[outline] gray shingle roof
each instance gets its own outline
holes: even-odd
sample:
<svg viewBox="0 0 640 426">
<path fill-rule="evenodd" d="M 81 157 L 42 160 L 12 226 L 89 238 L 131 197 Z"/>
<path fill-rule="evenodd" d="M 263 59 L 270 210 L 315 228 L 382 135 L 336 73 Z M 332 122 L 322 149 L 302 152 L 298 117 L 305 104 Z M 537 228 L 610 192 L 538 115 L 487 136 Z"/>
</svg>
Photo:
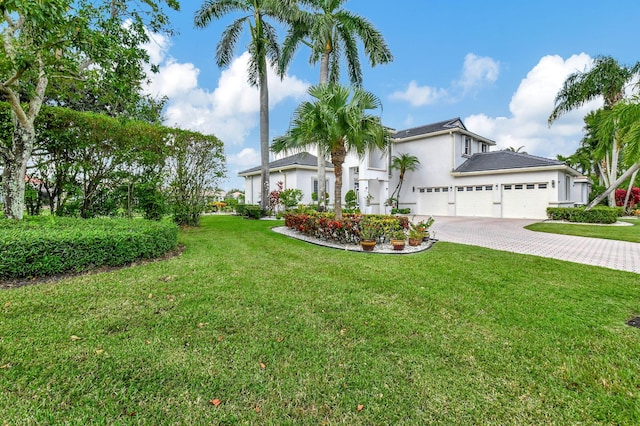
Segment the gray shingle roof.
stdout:
<svg viewBox="0 0 640 426">
<path fill-rule="evenodd" d="M 273 161 L 269 163 L 269 169 L 272 170 L 282 168 L 295 168 L 295 166 L 306 166 L 317 167 L 317 157 L 306 152 L 302 152 L 294 155 Z M 248 174 L 261 170 L 261 166 L 258 166 L 239 172 L 239 175 Z M 329 162 L 325 162 L 327 169 L 333 169 L 333 165 Z"/>
<path fill-rule="evenodd" d="M 401 139 L 414 136 L 427 134 L 447 130 L 454 128 L 459 128 L 465 130 L 467 130 L 459 117 L 451 119 L 418 127 L 397 131 L 393 136 L 394 139 Z"/>
<path fill-rule="evenodd" d="M 497 170 L 537 167 L 563 166 L 565 164 L 560 161 L 531 155 L 502 150 L 484 153 L 478 153 L 473 155 L 465 162 L 453 171 L 458 173 Z"/>
</svg>

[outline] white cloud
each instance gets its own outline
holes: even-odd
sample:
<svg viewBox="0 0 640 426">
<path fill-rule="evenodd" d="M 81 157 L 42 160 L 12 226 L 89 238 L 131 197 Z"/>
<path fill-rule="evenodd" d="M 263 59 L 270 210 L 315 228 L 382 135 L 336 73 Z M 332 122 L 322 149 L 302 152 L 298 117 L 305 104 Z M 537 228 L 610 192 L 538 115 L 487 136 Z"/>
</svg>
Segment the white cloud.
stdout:
<svg viewBox="0 0 640 426">
<path fill-rule="evenodd" d="M 500 68 L 499 62 L 496 61 L 489 57 L 480 57 L 472 53 L 468 53 L 465 57 L 461 79 L 454 84 L 461 87 L 465 94 L 475 88 L 487 82 L 492 83 L 496 81 L 498 77 Z"/>
<path fill-rule="evenodd" d="M 145 90 L 152 95 L 169 97 L 165 113 L 167 125 L 196 131 L 206 134 L 213 134 L 227 144 L 243 145 L 245 139 L 258 124 L 259 104 L 259 90 L 247 83 L 248 78 L 247 67 L 250 55 L 246 52 L 233 61 L 229 68 L 222 71 L 217 86 L 212 92 L 198 86 L 198 78 L 199 70 L 192 63 L 179 63 L 168 55 L 168 45 L 161 37 L 158 42 L 146 46 L 151 56 L 160 59 L 159 73 L 149 75 L 150 82 Z M 293 76 L 286 75 L 282 80 L 269 68 L 269 87 L 270 109 L 287 98 L 301 99 L 305 94 L 309 85 Z"/>
<path fill-rule="evenodd" d="M 393 100 L 400 100 L 409 102 L 412 106 L 417 107 L 432 104 L 441 98 L 445 97 L 448 93 L 443 89 L 439 89 L 427 86 L 419 86 L 415 80 L 410 82 L 406 90 L 402 91 L 396 91 L 389 96 Z"/>
<path fill-rule="evenodd" d="M 549 127 L 547 123 L 548 118 L 554 108 L 555 97 L 568 75 L 589 67 L 592 61 L 589 55 L 582 53 L 566 59 L 556 55 L 544 56 L 521 82 L 509 105 L 511 117 L 490 117 L 483 114 L 468 116 L 464 121 L 469 130 L 495 140 L 498 149 L 524 146 L 526 151 L 532 154 L 553 158 L 558 154 L 568 155 L 574 152 L 583 136 L 583 118 L 589 111 L 599 108 L 602 104 L 602 100 L 595 100 L 578 109 L 564 115 Z"/>
<path fill-rule="evenodd" d="M 252 148 L 243 148 L 239 153 L 227 155 L 227 162 L 240 168 L 249 168 L 255 166 L 260 163 L 260 153 L 256 150 Z"/>
</svg>

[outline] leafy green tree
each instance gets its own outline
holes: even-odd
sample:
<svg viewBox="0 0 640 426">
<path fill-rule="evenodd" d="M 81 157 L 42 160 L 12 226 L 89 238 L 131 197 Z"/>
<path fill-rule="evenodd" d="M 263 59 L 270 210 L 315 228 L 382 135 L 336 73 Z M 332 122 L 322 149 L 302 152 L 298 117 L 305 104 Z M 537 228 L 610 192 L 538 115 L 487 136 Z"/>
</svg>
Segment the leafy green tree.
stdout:
<svg viewBox="0 0 640 426">
<path fill-rule="evenodd" d="M 351 88 L 333 84 L 313 86 L 307 91 L 315 100 L 303 102 L 295 111 L 290 129 L 286 135 L 275 139 L 272 148 L 276 153 L 316 145 L 321 146 L 324 154 L 329 154 L 334 168 L 335 177 L 334 196 L 334 206 L 336 218 L 342 219 L 342 166 L 349 151 L 363 155 L 369 149 L 377 148 L 383 150 L 390 144 L 390 135 L 381 122 L 380 117 L 370 114 L 369 111 L 381 108 L 380 100 L 373 94 L 358 87 Z"/>
<path fill-rule="evenodd" d="M 333 83 L 338 83 L 340 74 L 340 63 L 343 55 L 346 61 L 350 83 L 358 86 L 362 86 L 362 74 L 357 39 L 361 41 L 366 55 L 372 67 L 377 65 L 391 62 L 394 58 L 382 35 L 369 21 L 342 8 L 347 0 L 303 0 L 302 3 L 310 7 L 311 11 L 303 10 L 290 25 L 288 33 L 283 44 L 280 72 L 283 73 L 290 63 L 297 48 L 303 43 L 311 48 L 310 63 L 316 63 L 320 60 L 320 84 Z M 320 194 L 326 193 L 326 177 L 325 158 L 318 146 L 318 190 Z M 325 207 L 323 201 L 319 208 Z"/>
<path fill-rule="evenodd" d="M 44 1 L 14 0 L 0 3 L 0 12 L 3 18 L 0 58 L 0 95 L 11 105 L 13 129 L 12 138 L 0 142 L 0 156 L 3 161 L 3 178 L 4 212 L 6 217 L 16 219 L 23 218 L 26 168 L 33 151 L 36 138 L 35 121 L 41 110 L 50 82 L 60 79 L 86 79 L 97 78 L 109 86 L 107 93 L 119 97 L 134 93 L 139 89 L 144 61 L 148 61 L 148 56 L 139 45 L 148 40 L 147 25 L 153 31 L 165 30 L 168 21 L 162 7 L 163 3 L 176 10 L 180 6 L 176 0 L 146 0 L 142 5 L 132 0 L 105 0 L 99 3 L 89 0 L 50 0 Z"/>
<path fill-rule="evenodd" d="M 244 14 L 234 21 L 224 30 L 221 38 L 216 47 L 216 61 L 219 67 L 226 67 L 231 64 L 236 46 L 244 27 L 247 27 L 250 33 L 250 41 L 247 47 L 250 56 L 249 67 L 249 83 L 253 86 L 258 86 L 260 93 L 260 135 L 261 157 L 261 201 L 263 210 L 267 210 L 270 189 L 269 178 L 269 100 L 267 66 L 269 62 L 276 67 L 280 59 L 280 47 L 277 40 L 277 30 L 264 18 L 269 17 L 281 22 L 293 21 L 293 16 L 298 10 L 294 0 L 206 0 L 195 13 L 194 22 L 196 27 L 205 28 L 214 20 L 218 20 L 228 14 L 236 12 Z"/>
<path fill-rule="evenodd" d="M 621 65 L 613 58 L 609 56 L 600 56 L 594 59 L 593 65 L 589 71 L 573 73 L 566 79 L 555 100 L 555 107 L 548 119 L 550 125 L 564 114 L 581 106 L 590 101 L 600 97 L 604 98 L 604 109 L 608 111 L 624 98 L 625 88 L 640 71 L 640 62 L 630 67 Z M 620 152 L 622 148 L 620 139 L 614 126 L 610 135 L 601 134 L 598 148 L 605 153 L 604 158 L 606 175 L 609 183 L 616 181 L 618 174 L 618 165 Z M 615 206 L 615 199 L 613 191 L 607 191 L 609 195 L 609 206 Z"/>
<path fill-rule="evenodd" d="M 399 208 L 400 193 L 405 176 L 407 171 L 415 171 L 419 169 L 420 163 L 419 159 L 416 156 L 405 153 L 403 153 L 399 156 L 392 156 L 391 169 L 398 170 L 399 172 L 399 180 L 398 184 L 395 189 L 390 198 L 395 198 L 396 202 L 396 208 Z"/>
</svg>

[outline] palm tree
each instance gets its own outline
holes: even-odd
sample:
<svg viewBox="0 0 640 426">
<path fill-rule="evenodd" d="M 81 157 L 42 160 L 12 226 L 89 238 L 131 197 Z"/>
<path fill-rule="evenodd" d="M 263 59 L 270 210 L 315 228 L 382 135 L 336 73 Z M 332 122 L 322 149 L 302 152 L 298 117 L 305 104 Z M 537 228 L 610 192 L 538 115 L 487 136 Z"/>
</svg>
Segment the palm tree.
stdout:
<svg viewBox="0 0 640 426">
<path fill-rule="evenodd" d="M 511 146 L 510 146 L 504 150 L 506 151 L 515 152 L 513 153 L 529 154 L 525 151 L 524 150 L 525 146 L 524 145 L 522 146 L 517 147 L 519 148 L 515 148 Z"/>
<path fill-rule="evenodd" d="M 595 58 L 593 66 L 589 71 L 572 73 L 565 81 L 555 100 L 555 107 L 548 119 L 549 126 L 562 115 L 581 106 L 590 101 L 600 96 L 604 97 L 604 109 L 609 110 L 624 98 L 624 89 L 640 71 L 640 62 L 630 67 L 620 65 L 615 59 L 609 56 L 600 56 Z M 615 126 L 610 136 L 601 140 L 609 141 L 610 145 L 604 147 L 609 153 L 605 157 L 608 179 L 611 183 L 617 179 L 619 154 L 621 149 L 620 140 L 616 135 Z M 609 196 L 609 206 L 615 206 L 615 198 L 612 191 Z"/>
<path fill-rule="evenodd" d="M 376 65 L 391 62 L 393 57 L 381 33 L 366 19 L 341 8 L 347 0 L 300 0 L 300 2 L 311 7 L 311 12 L 303 11 L 291 25 L 283 45 L 280 67 L 281 75 L 290 63 L 296 50 L 301 43 L 311 47 L 310 63 L 316 63 L 320 60 L 320 84 L 325 84 L 329 82 L 338 83 L 340 71 L 340 61 L 343 53 L 346 59 L 350 82 L 358 87 L 362 85 L 362 72 L 358 52 L 357 38 L 362 41 L 363 47 L 372 67 Z M 318 146 L 318 188 L 320 195 L 325 193 L 325 160 L 321 154 L 321 150 Z M 319 197 L 320 201 L 325 198 Z"/>
<path fill-rule="evenodd" d="M 407 171 L 415 171 L 419 168 L 420 162 L 416 156 L 404 153 L 399 156 L 393 156 L 392 159 L 391 168 L 399 171 L 399 180 L 398 184 L 392 194 L 390 198 L 392 200 L 395 195 L 396 204 L 396 208 L 399 208 L 400 193 L 405 175 Z"/>
<path fill-rule="evenodd" d="M 373 94 L 358 87 L 351 88 L 333 84 L 321 84 L 310 88 L 308 92 L 314 100 L 303 102 L 294 113 L 291 128 L 286 135 L 275 139 L 271 149 L 275 152 L 279 152 L 316 145 L 321 147 L 323 154 L 329 154 L 334 168 L 335 177 L 334 196 L 334 207 L 337 220 L 342 218 L 341 198 L 342 182 L 342 166 L 348 152 L 356 152 L 360 155 L 373 148 L 384 149 L 390 144 L 390 136 L 387 130 L 382 124 L 380 118 L 367 112 L 381 107 L 380 100 Z"/>
<path fill-rule="evenodd" d="M 215 19 L 219 19 L 228 14 L 238 12 L 245 14 L 234 21 L 223 31 L 222 36 L 216 47 L 216 62 L 219 67 L 226 67 L 231 64 L 236 46 L 244 27 L 248 27 L 251 36 L 249 45 L 247 46 L 250 57 L 249 66 L 249 83 L 253 86 L 258 86 L 260 91 L 260 134 L 261 156 L 261 200 L 262 208 L 267 210 L 270 187 L 269 182 L 269 102 L 267 68 L 267 58 L 273 66 L 278 63 L 280 56 L 280 47 L 277 41 L 277 33 L 275 28 L 264 19 L 268 16 L 282 22 L 292 21 L 298 9 L 294 0 L 206 0 L 195 13 L 194 22 L 196 27 L 205 28 Z"/>
</svg>

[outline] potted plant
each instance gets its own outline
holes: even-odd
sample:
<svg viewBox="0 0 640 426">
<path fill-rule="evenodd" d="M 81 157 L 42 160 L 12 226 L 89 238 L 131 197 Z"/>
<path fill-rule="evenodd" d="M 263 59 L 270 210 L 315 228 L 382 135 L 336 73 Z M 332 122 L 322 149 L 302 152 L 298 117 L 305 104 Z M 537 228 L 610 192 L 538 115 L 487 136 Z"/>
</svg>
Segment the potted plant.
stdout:
<svg viewBox="0 0 640 426">
<path fill-rule="evenodd" d="M 390 241 L 394 249 L 399 251 L 404 249 L 405 248 L 406 240 L 406 236 L 404 230 L 400 229 L 398 230 L 392 231 L 390 235 Z"/>
<path fill-rule="evenodd" d="M 425 235 L 426 231 L 425 231 L 424 227 L 412 223 L 408 234 L 409 246 L 417 246 L 421 244 Z"/>
<path fill-rule="evenodd" d="M 421 221 L 416 223 L 415 225 L 411 223 L 412 229 L 414 226 L 424 233 L 422 238 L 424 242 L 428 241 L 430 236 L 428 230 L 434 222 L 434 221 L 433 217 L 429 217 L 429 219 L 425 221 Z"/>
<path fill-rule="evenodd" d="M 376 241 L 380 234 L 379 229 L 375 224 L 368 221 L 362 221 L 360 226 L 359 233 L 360 242 L 363 250 L 366 251 L 373 251 L 376 244 Z"/>
</svg>

